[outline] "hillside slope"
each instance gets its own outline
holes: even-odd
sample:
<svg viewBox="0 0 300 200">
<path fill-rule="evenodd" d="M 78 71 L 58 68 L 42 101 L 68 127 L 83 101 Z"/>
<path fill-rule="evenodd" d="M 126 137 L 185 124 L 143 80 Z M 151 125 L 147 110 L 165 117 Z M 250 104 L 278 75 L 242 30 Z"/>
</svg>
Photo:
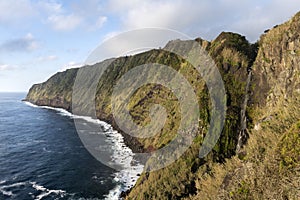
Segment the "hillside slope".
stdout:
<svg viewBox="0 0 300 200">
<path fill-rule="evenodd" d="M 215 62 L 224 81 L 226 91 L 227 113 L 221 136 L 213 150 L 205 159 L 198 159 L 199 148 L 207 131 L 207 127 L 210 120 L 210 109 L 211 105 L 207 87 L 199 73 L 185 60 L 167 51 L 174 49 L 179 49 L 186 45 L 186 41 L 175 40 L 168 43 L 164 49 L 153 50 L 132 56 L 117 58 L 109 66 L 99 81 L 95 98 L 96 106 L 96 114 L 98 118 L 111 124 L 124 135 L 126 144 L 136 152 L 145 151 L 152 151 L 163 147 L 173 139 L 176 133 L 180 119 L 179 101 L 170 90 L 160 85 L 148 84 L 136 91 L 130 101 L 129 106 L 130 113 L 135 123 L 142 125 L 149 123 L 149 108 L 154 104 L 160 104 L 166 108 L 168 115 L 164 128 L 152 138 L 134 138 L 121 131 L 112 117 L 110 102 L 114 84 L 127 72 L 137 66 L 147 63 L 158 63 L 170 66 L 183 75 L 194 89 L 201 109 L 200 114 L 199 129 L 193 143 L 180 159 L 165 168 L 152 172 L 143 173 L 135 186 L 125 198 L 132 199 L 262 199 L 266 198 L 285 199 L 296 199 L 300 197 L 299 164 L 299 147 L 300 93 L 300 12 L 289 21 L 272 29 L 262 36 L 258 44 L 250 44 L 243 36 L 233 33 L 223 32 L 214 40 L 210 42 L 198 38 L 195 40 L 203 46 Z M 72 112 L 72 89 L 78 69 L 71 69 L 53 76 L 44 83 L 34 85 L 27 95 L 26 100 L 38 105 L 45 105 L 64 108 Z M 101 67 L 101 63 L 91 66 L 84 66 L 93 69 Z"/>
<path fill-rule="evenodd" d="M 300 113 L 300 64 L 299 60 L 300 38 L 299 32 L 300 26 L 300 12 L 290 20 L 282 25 L 276 26 L 261 36 L 259 43 L 259 49 L 257 57 L 252 68 L 253 73 L 250 91 L 250 101 L 247 108 L 248 114 L 252 120 L 248 127 L 249 137 L 247 144 L 239 155 L 227 160 L 222 164 L 215 164 L 211 165 L 210 174 L 204 176 L 199 173 L 196 185 L 198 185 L 196 194 L 186 199 L 296 199 L 300 199 L 300 153 L 299 149 L 300 135 L 299 125 Z"/>
</svg>

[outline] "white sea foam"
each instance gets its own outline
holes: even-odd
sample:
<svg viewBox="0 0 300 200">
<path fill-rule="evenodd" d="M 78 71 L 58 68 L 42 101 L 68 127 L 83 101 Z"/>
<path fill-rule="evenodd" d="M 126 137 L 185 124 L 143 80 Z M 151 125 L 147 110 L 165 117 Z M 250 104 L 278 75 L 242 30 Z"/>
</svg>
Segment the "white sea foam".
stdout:
<svg viewBox="0 0 300 200">
<path fill-rule="evenodd" d="M 8 188 L 18 187 L 21 186 L 26 185 L 26 182 L 19 182 L 17 183 L 16 183 L 9 185 L 2 186 L 1 188 L 5 189 Z"/>
<path fill-rule="evenodd" d="M 10 191 L 8 189 L 21 186 L 23 185 L 27 185 L 26 184 L 25 182 L 18 182 L 20 183 L 16 183 L 8 185 L 4 185 L 0 187 L 0 193 L 1 193 L 5 196 L 13 196 L 14 194 Z M 0 181 L 0 183 L 1 185 L 5 183 L 6 183 L 5 179 L 4 181 Z"/>
<path fill-rule="evenodd" d="M 106 197 L 107 200 L 115 200 L 120 199 L 121 191 L 125 191 L 133 186 L 136 182 L 138 178 L 137 174 L 140 174 L 143 170 L 144 166 L 140 164 L 134 165 L 133 164 L 132 166 L 134 153 L 133 154 L 132 150 L 125 145 L 123 136 L 116 131 L 114 131 L 110 125 L 107 125 L 108 130 L 105 134 L 109 134 L 110 137 L 107 137 L 106 141 L 112 145 L 114 150 L 113 152 L 112 159 L 115 163 L 117 163 L 121 165 L 123 169 L 120 171 L 115 173 L 115 178 L 113 179 L 117 182 L 121 183 L 121 185 L 117 185 L 113 190 L 112 189 Z"/>
<path fill-rule="evenodd" d="M 5 196 L 13 196 L 13 193 L 10 191 L 6 191 L 1 188 L 0 189 L 0 193 L 1 193 Z"/>
<path fill-rule="evenodd" d="M 3 190 L 6 189 L 4 187 L 6 186 L 1 186 L 0 189 L 0 193 L 1 193 L 5 196 L 11 196 L 14 194 L 10 191 Z M 0 185 L 4 184 L 5 182 L 6 184 L 6 180 L 2 180 L 4 181 L 0 181 Z"/>
<path fill-rule="evenodd" d="M 120 199 L 120 195 L 122 191 L 125 191 L 131 187 L 134 186 L 138 178 L 138 174 L 142 173 L 144 165 L 138 164 L 133 165 L 134 160 L 133 159 L 134 154 L 130 148 L 125 145 L 123 136 L 119 133 L 113 129 L 111 125 L 105 122 L 86 116 L 81 116 L 75 115 L 61 108 L 55 108 L 47 106 L 37 106 L 28 102 L 24 102 L 28 105 L 37 108 L 43 108 L 58 111 L 60 115 L 67 116 L 74 119 L 82 119 L 88 122 L 101 125 L 105 132 L 100 134 L 106 134 L 106 141 L 111 145 L 113 150 L 112 161 L 121 165 L 123 169 L 120 171 L 115 173 L 115 177 L 114 180 L 118 183 L 116 187 L 109 192 L 105 199 L 110 200 Z M 42 187 L 38 189 L 43 189 Z M 44 196 L 40 197 L 43 198 Z M 49 191 L 46 192 L 49 193 Z"/>
<path fill-rule="evenodd" d="M 48 189 L 41 185 L 39 185 L 35 182 L 29 182 L 33 185 L 31 186 L 38 191 L 41 191 L 41 195 L 40 193 L 39 195 L 35 197 L 35 200 L 40 200 L 44 198 L 45 197 L 49 196 L 51 194 L 60 195 L 60 197 L 64 197 L 67 194 L 66 191 L 62 190 L 52 190 Z"/>
<path fill-rule="evenodd" d="M 117 185 L 114 189 L 110 190 L 109 194 L 105 196 L 107 197 L 104 199 L 109 200 L 119 200 L 120 198 L 120 196 L 122 189 L 120 185 Z"/>
<path fill-rule="evenodd" d="M 32 183 L 32 187 L 37 190 L 39 191 L 43 191 L 48 190 L 43 186 L 38 185 L 36 182 L 30 182 L 31 185 Z"/>
<path fill-rule="evenodd" d="M 25 104 L 29 106 L 37 108 L 38 107 L 40 106 L 38 106 L 26 101 L 24 101 Z"/>
<path fill-rule="evenodd" d="M 35 182 L 17 182 L 19 183 L 14 183 L 9 185 L 5 185 L 0 187 L 0 193 L 1 193 L 6 196 L 14 196 L 14 194 L 10 191 L 7 189 L 14 188 L 22 186 L 29 185 L 36 190 L 42 192 L 37 196 L 35 198 L 36 200 L 40 200 L 47 196 L 48 196 L 51 194 L 60 195 L 58 196 L 63 197 L 67 195 L 66 191 L 62 190 L 52 190 L 48 189 L 41 185 L 39 185 Z M 0 181 L 0 184 L 2 184 L 6 183 L 6 181 Z"/>
</svg>

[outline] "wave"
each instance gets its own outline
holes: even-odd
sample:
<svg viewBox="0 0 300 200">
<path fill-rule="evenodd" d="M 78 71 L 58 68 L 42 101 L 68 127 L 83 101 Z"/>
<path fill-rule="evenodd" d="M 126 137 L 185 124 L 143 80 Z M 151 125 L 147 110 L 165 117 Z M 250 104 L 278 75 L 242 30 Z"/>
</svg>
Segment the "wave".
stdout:
<svg viewBox="0 0 300 200">
<path fill-rule="evenodd" d="M 4 187 L 6 186 L 1 186 L 0 189 L 0 193 L 1 193 L 5 196 L 11 196 L 14 194 L 10 191 L 3 190 L 6 189 Z M 2 180 L 4 181 L 0 181 L 0 185 L 4 184 L 5 182 L 6 184 L 6 180 Z"/>
<path fill-rule="evenodd" d="M 13 196 L 13 193 L 10 191 L 2 190 L 4 189 L 0 188 L 0 193 L 1 193 L 5 196 L 9 196 L 9 197 Z"/>
<path fill-rule="evenodd" d="M 7 185 L 2 185 L 4 184 L 8 181 L 5 180 L 4 181 L 0 181 L 0 190 L 0 194 L 1 194 L 9 198 L 15 197 L 13 198 L 19 198 L 18 196 L 11 191 L 8 191 L 14 189 L 15 189 L 21 186 L 26 186 L 30 187 L 34 189 L 39 193 L 35 195 L 34 195 L 31 193 L 30 193 L 33 199 L 37 200 L 41 200 L 46 197 L 53 197 L 54 199 L 53 194 L 55 197 L 55 199 L 58 199 L 66 197 L 71 197 L 68 199 L 75 199 L 72 197 L 76 194 L 70 194 L 63 190 L 59 190 L 49 189 L 43 186 L 38 184 L 35 182 L 25 181 L 27 182 L 19 182 Z"/>
<path fill-rule="evenodd" d="M 104 133 L 100 133 L 106 135 L 106 142 L 110 144 L 113 148 L 112 149 L 114 150 L 111 158 L 114 162 L 119 164 L 124 168 L 114 174 L 114 181 L 118 184 L 115 188 L 109 191 L 109 193 L 105 197 L 105 199 L 110 200 L 116 200 L 120 199 L 120 196 L 122 192 L 127 190 L 135 185 L 136 181 L 140 177 L 137 175 L 142 173 L 144 166 L 141 164 L 137 163 L 134 159 L 134 154 L 130 148 L 125 145 L 124 138 L 119 132 L 115 131 L 111 125 L 105 122 L 98 119 L 93 119 L 92 117 L 75 115 L 62 108 L 57 108 L 46 106 L 38 106 L 26 101 L 24 103 L 29 106 L 36 108 L 40 108 L 53 110 L 57 111 L 60 115 L 69 117 L 73 119 L 81 119 L 87 122 L 101 125 L 103 129 Z M 136 165 L 133 165 L 134 161 L 135 161 Z"/>
<path fill-rule="evenodd" d="M 22 186 L 26 185 L 26 182 L 21 182 L 15 183 L 8 185 L 4 185 L 2 184 L 6 183 L 6 180 L 2 181 L 0 181 L 0 185 L 2 185 L 0 188 L 0 193 L 1 193 L 5 196 L 11 197 L 14 196 L 13 192 L 8 190 L 9 189 Z"/>
<path fill-rule="evenodd" d="M 59 195 L 62 198 L 66 196 L 67 195 L 66 191 L 62 190 L 52 190 L 48 189 L 41 185 L 39 185 L 35 182 L 30 182 L 31 185 L 32 183 L 32 187 L 38 191 L 41 191 L 41 195 L 40 193 L 39 195 L 35 197 L 35 200 L 40 200 L 44 198 L 45 197 L 49 196 L 51 194 Z"/>
<path fill-rule="evenodd" d="M 107 200 L 115 200 L 119 199 L 120 195 L 121 195 L 122 191 L 125 191 L 134 186 L 138 178 L 138 174 L 140 174 L 143 170 L 144 166 L 140 164 L 134 165 L 132 165 L 133 161 L 134 161 L 133 158 L 134 154 L 130 148 L 125 145 L 123 136 L 119 133 L 118 132 L 113 130 L 111 126 L 107 126 L 108 130 L 105 134 L 109 134 L 110 137 L 107 137 L 106 140 L 109 143 L 113 146 L 114 152 L 113 150 L 112 160 L 117 163 L 123 166 L 123 169 L 120 171 L 115 173 L 115 178 L 113 179 L 117 182 L 121 182 L 121 186 L 117 185 L 114 189 L 112 189 L 106 197 Z"/>
<path fill-rule="evenodd" d="M 17 187 L 21 186 L 26 185 L 26 182 L 18 182 L 20 183 L 15 183 L 10 185 L 6 185 L 1 187 L 3 189 L 15 187 Z"/>
<path fill-rule="evenodd" d="M 26 105 L 37 108 L 38 107 L 40 107 L 27 101 L 23 101 Z"/>
<path fill-rule="evenodd" d="M 74 119 L 82 119 L 88 122 L 102 125 L 108 128 L 112 127 L 111 126 L 105 122 L 98 120 L 100 119 L 95 119 L 91 117 L 87 116 L 85 116 L 75 115 L 68 111 L 62 108 L 58 108 L 47 106 L 39 106 L 26 101 L 24 101 L 25 104 L 32 107 L 37 108 L 41 108 L 51 110 L 57 111 L 61 116 L 67 116 Z"/>
</svg>

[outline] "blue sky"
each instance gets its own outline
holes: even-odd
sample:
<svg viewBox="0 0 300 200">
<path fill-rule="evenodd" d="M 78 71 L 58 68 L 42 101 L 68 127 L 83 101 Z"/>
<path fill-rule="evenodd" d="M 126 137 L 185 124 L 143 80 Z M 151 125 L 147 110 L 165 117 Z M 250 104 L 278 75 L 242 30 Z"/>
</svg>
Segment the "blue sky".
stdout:
<svg viewBox="0 0 300 200">
<path fill-rule="evenodd" d="M 55 73 L 65 69 L 82 65 L 90 53 L 104 40 L 121 32 L 139 28 L 154 27 L 173 29 L 195 38 L 200 37 L 210 40 L 214 39 L 221 31 L 232 31 L 245 35 L 250 41 L 255 42 L 263 31 L 287 20 L 300 10 L 300 0 L 294 0 L 202 0 L 100 0 L 75 0 L 71 1 L 47 0 L 18 0 L 14 1 L 0 0 L 0 91 L 27 91 L 32 84 L 42 82 L 46 80 Z"/>
</svg>

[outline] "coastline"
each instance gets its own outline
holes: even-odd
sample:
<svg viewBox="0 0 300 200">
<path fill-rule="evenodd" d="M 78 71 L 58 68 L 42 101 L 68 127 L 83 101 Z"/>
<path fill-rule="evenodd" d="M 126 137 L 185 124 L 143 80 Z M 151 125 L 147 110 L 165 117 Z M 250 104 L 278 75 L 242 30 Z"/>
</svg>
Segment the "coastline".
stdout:
<svg viewBox="0 0 300 200">
<path fill-rule="evenodd" d="M 126 146 L 130 148 L 133 152 L 134 153 L 143 153 L 147 151 L 148 150 L 144 148 L 137 139 L 123 132 L 118 126 L 115 122 L 112 116 L 106 117 L 97 116 L 97 119 L 92 119 L 94 120 L 98 120 L 103 122 L 109 125 L 124 137 L 124 142 Z M 71 108 L 71 102 L 69 102 L 58 100 L 39 100 L 32 100 L 28 98 L 28 94 L 30 94 L 30 90 L 29 92 L 25 98 L 26 99 L 22 99 L 23 102 L 27 102 L 32 104 L 36 106 L 45 107 L 49 107 L 57 109 L 62 109 L 72 114 L 73 115 Z"/>
<path fill-rule="evenodd" d="M 136 183 L 139 177 L 143 170 L 144 166 L 138 163 L 132 165 L 131 161 L 135 161 L 133 159 L 134 153 L 131 148 L 126 145 L 125 141 L 125 137 L 118 131 L 113 128 L 113 126 L 106 122 L 99 119 L 92 119 L 91 117 L 75 115 L 63 108 L 59 108 L 50 106 L 43 106 L 37 105 L 25 99 L 21 100 L 27 105 L 32 107 L 37 108 L 52 110 L 56 111 L 60 115 L 68 117 L 72 119 L 81 119 L 91 123 L 99 124 L 104 127 L 105 132 L 100 134 L 108 136 L 105 141 L 109 143 L 113 147 L 114 150 L 112 158 L 118 163 L 123 163 L 124 169 L 117 171 L 114 175 L 114 180 L 120 184 L 111 190 L 109 192 L 106 197 L 107 200 L 121 199 L 127 194 Z"/>
</svg>

